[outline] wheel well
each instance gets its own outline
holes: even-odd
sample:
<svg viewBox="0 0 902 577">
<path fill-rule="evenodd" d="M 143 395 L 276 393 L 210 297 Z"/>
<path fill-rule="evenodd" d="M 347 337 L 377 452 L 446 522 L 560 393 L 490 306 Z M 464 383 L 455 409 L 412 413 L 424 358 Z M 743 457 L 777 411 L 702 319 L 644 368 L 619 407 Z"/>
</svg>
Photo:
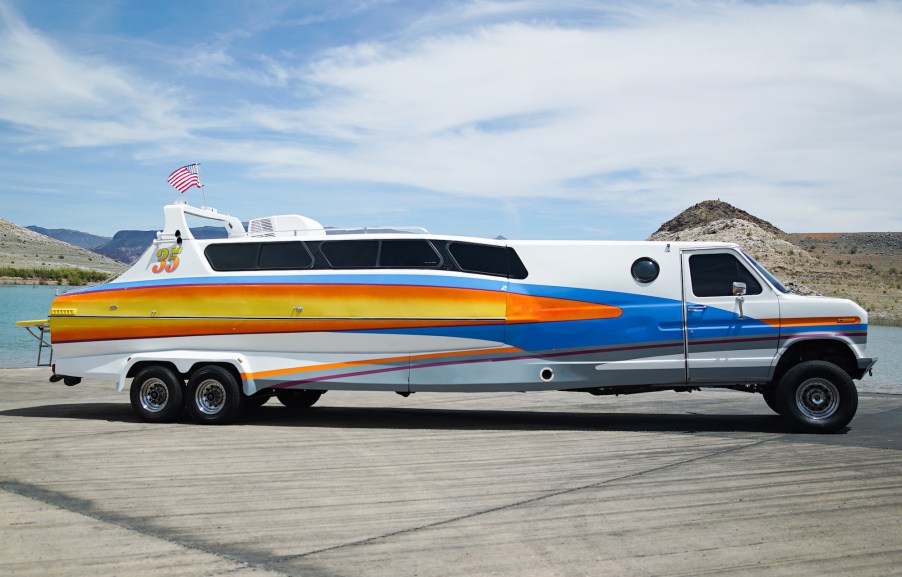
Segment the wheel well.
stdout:
<svg viewBox="0 0 902 577">
<path fill-rule="evenodd" d="M 133 378 L 139 371 L 148 366 L 161 366 L 165 367 L 184 380 L 185 376 L 181 374 L 177 368 L 173 363 L 166 361 L 149 360 L 147 361 L 140 361 L 129 368 L 126 378 Z"/>
<path fill-rule="evenodd" d="M 851 378 L 855 378 L 856 364 L 856 357 L 846 344 L 833 340 L 813 340 L 799 342 L 793 345 L 783 353 L 774 374 L 773 383 L 778 383 L 784 374 L 792 367 L 802 362 L 812 360 L 820 360 L 832 363 L 844 370 Z"/>
<path fill-rule="evenodd" d="M 135 376 L 142 368 L 149 366 L 163 366 L 171 370 L 184 381 L 188 380 L 194 372 L 203 367 L 210 366 L 217 366 L 229 371 L 240 385 L 244 382 L 239 372 L 233 364 L 221 362 L 200 362 L 193 364 L 187 373 L 181 373 L 174 363 L 167 361 L 151 360 L 141 361 L 130 367 L 126 377 L 131 378 Z"/>
</svg>

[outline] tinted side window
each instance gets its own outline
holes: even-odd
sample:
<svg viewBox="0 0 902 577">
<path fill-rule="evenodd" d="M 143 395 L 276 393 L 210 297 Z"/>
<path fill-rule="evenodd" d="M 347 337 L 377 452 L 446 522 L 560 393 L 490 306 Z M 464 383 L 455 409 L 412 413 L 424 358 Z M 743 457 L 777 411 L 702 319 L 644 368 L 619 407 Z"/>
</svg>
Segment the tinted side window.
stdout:
<svg viewBox="0 0 902 577">
<path fill-rule="evenodd" d="M 212 268 L 217 271 L 230 271 L 251 270 L 256 268 L 257 255 L 259 249 L 260 243 L 230 243 L 228 244 L 212 244 L 207 246 L 205 250 L 205 255 Z"/>
<path fill-rule="evenodd" d="M 745 282 L 748 295 L 760 294 L 762 290 L 760 284 L 737 258 L 730 254 L 722 253 L 718 254 L 699 254 L 690 256 L 689 263 L 693 295 L 701 297 L 724 296 L 732 296 L 732 282 Z"/>
<path fill-rule="evenodd" d="M 497 276 L 502 276 L 520 279 L 526 278 L 527 271 L 515 251 L 509 247 L 453 242 L 448 245 L 448 250 L 462 271 Z"/>
<path fill-rule="evenodd" d="M 259 258 L 259 268 L 264 269 L 303 269 L 310 268 L 313 263 L 312 257 L 302 242 L 281 242 L 277 243 L 261 243 Z"/>
<path fill-rule="evenodd" d="M 423 240 L 383 240 L 381 245 L 379 260 L 379 266 L 386 268 L 438 268 L 441 259 L 430 242 Z"/>
<path fill-rule="evenodd" d="M 379 240 L 352 240 L 350 241 L 329 241 L 321 243 L 320 250 L 333 268 L 369 268 L 376 267 L 378 254 Z"/>
<path fill-rule="evenodd" d="M 508 247 L 507 249 L 509 268 L 509 277 L 513 279 L 525 279 L 528 275 L 528 271 L 516 252 L 513 248 Z"/>
<path fill-rule="evenodd" d="M 449 252 L 463 271 L 491 275 L 508 276 L 508 259 L 505 247 L 454 242 L 449 245 Z"/>
</svg>

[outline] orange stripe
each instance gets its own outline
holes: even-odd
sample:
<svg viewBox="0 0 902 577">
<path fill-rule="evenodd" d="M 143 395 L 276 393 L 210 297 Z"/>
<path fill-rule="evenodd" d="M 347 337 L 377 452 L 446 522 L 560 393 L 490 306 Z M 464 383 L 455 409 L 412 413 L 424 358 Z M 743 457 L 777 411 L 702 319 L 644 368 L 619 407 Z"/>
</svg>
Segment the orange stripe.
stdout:
<svg viewBox="0 0 902 577">
<path fill-rule="evenodd" d="M 359 330 L 374 330 L 455 326 L 476 326 L 502 324 L 505 319 L 324 319 L 219 319 L 213 318 L 191 319 L 143 318 L 109 318 L 51 317 L 50 322 L 54 342 L 172 337 L 269 333 L 332 332 Z"/>
<path fill-rule="evenodd" d="M 618 307 L 575 300 L 514 294 L 509 294 L 507 308 L 507 322 L 511 324 L 584 320 L 616 318 L 622 316 L 622 310 Z"/>
</svg>

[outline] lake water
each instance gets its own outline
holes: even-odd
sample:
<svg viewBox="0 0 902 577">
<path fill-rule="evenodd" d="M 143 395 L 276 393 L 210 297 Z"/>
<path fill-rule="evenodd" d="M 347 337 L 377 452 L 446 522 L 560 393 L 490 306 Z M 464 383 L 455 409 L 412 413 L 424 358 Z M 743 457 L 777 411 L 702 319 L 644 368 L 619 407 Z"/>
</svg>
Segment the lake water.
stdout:
<svg viewBox="0 0 902 577">
<path fill-rule="evenodd" d="M 31 367 L 36 365 L 38 342 L 22 328 L 15 326 L 17 320 L 46 319 L 51 302 L 57 291 L 69 291 L 69 287 L 18 285 L 0 285 L 0 368 L 12 368 Z M 869 330 L 868 355 L 880 357 L 873 370 L 873 376 L 867 376 L 857 383 L 860 391 L 902 394 L 902 327 L 870 326 Z"/>
</svg>

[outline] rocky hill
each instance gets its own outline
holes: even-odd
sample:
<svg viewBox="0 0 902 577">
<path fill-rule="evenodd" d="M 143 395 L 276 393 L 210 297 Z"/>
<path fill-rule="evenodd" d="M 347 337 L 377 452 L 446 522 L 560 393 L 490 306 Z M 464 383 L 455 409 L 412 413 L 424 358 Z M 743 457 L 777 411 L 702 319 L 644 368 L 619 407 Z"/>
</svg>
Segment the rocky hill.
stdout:
<svg viewBox="0 0 902 577">
<path fill-rule="evenodd" d="M 817 294 L 851 298 L 866 308 L 871 314 L 872 322 L 898 324 L 902 319 L 902 232 L 870 233 L 785 233 L 775 226 L 727 203 L 719 201 L 705 201 L 690 208 L 664 224 L 650 236 L 648 240 L 693 241 L 720 241 L 737 243 L 778 277 L 792 290 L 800 294 Z"/>
<path fill-rule="evenodd" d="M 729 204 L 718 200 L 708 200 L 697 204 L 684 211 L 672 219 L 663 224 L 651 237 L 657 236 L 663 240 L 665 235 L 674 234 L 704 226 L 714 222 L 728 220 L 741 220 L 751 223 L 773 235 L 780 235 L 785 234 L 781 230 L 769 223 Z"/>
<path fill-rule="evenodd" d="M 112 239 L 100 246 L 94 248 L 94 251 L 105 256 L 127 264 L 133 264 L 153 241 L 156 235 L 156 231 L 127 230 L 121 230 L 116 233 Z"/>
<path fill-rule="evenodd" d="M 6 268 L 23 269 L 40 268 L 49 269 L 76 268 L 97 271 L 110 274 L 123 272 L 126 267 L 121 263 L 85 249 L 68 244 L 0 219 L 0 267 Z"/>
<path fill-rule="evenodd" d="M 27 229 L 69 244 L 90 250 L 92 250 L 112 240 L 108 237 L 99 236 L 84 232 L 70 229 L 48 229 L 38 226 L 32 225 L 27 227 Z"/>
</svg>

